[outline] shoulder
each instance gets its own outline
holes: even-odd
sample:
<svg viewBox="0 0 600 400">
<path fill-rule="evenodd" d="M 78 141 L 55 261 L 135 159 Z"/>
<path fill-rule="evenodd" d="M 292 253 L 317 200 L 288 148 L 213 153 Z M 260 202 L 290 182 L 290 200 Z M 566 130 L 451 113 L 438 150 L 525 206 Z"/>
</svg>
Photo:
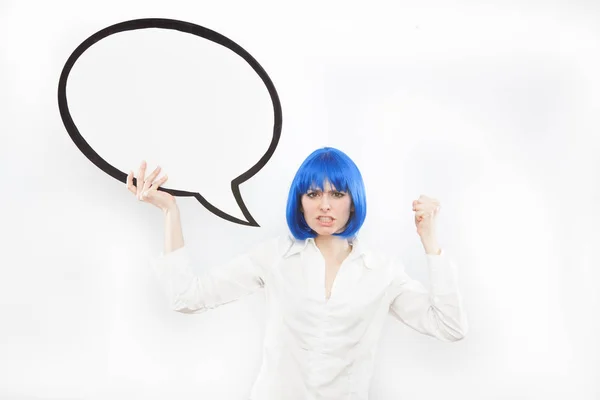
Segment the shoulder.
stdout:
<svg viewBox="0 0 600 400">
<path fill-rule="evenodd" d="M 373 269 L 381 269 L 389 267 L 389 257 L 381 253 L 374 251 L 370 250 L 366 250 L 363 254 L 366 263 Z"/>
<path fill-rule="evenodd" d="M 294 244 L 295 242 L 292 236 L 285 234 L 279 234 L 281 235 L 276 235 L 261 241 L 255 245 L 251 251 L 251 256 L 262 263 L 269 263 L 283 257 Z"/>
<path fill-rule="evenodd" d="M 368 250 L 363 255 L 365 266 L 370 269 L 386 275 L 391 275 L 395 269 L 395 264 L 393 259 L 389 255 L 374 251 Z"/>
<path fill-rule="evenodd" d="M 378 243 L 374 245 L 372 243 L 376 243 L 373 238 L 361 236 L 357 238 L 360 251 L 363 257 L 365 266 L 370 270 L 375 271 L 380 274 L 391 280 L 399 276 L 404 277 L 405 265 L 403 261 L 402 255 L 397 248 L 384 247 Z"/>
<path fill-rule="evenodd" d="M 365 239 L 361 237 L 354 240 L 355 249 L 363 259 L 366 267 L 371 270 L 385 271 L 390 269 L 393 263 L 391 258 L 386 254 L 376 250 L 370 243 L 368 239 Z"/>
</svg>

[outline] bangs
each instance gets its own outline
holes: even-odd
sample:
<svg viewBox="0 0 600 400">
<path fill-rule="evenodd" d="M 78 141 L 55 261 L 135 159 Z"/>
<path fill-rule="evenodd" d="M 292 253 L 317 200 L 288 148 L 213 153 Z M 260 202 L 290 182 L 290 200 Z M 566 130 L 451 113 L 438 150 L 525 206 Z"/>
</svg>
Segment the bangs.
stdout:
<svg viewBox="0 0 600 400">
<path fill-rule="evenodd" d="M 297 178 L 298 188 L 303 194 L 310 189 L 314 190 L 318 189 L 322 191 L 326 180 L 337 189 L 335 190 L 349 192 L 348 174 L 343 172 L 349 169 L 344 165 L 343 161 L 330 154 L 325 153 L 321 157 L 317 157 L 307 163 Z"/>
</svg>

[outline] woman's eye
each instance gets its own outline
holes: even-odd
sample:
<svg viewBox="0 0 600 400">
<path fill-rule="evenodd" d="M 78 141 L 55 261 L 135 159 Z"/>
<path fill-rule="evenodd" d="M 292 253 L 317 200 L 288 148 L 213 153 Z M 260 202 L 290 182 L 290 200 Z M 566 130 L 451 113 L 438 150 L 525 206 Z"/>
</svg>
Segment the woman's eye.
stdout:
<svg viewBox="0 0 600 400">
<path fill-rule="evenodd" d="M 336 191 L 332 191 L 331 194 L 334 198 L 341 198 L 345 196 L 345 193 L 343 192 Z M 306 196 L 310 198 L 314 198 L 320 195 L 320 192 L 318 191 L 315 191 L 307 193 L 306 192 Z"/>
</svg>

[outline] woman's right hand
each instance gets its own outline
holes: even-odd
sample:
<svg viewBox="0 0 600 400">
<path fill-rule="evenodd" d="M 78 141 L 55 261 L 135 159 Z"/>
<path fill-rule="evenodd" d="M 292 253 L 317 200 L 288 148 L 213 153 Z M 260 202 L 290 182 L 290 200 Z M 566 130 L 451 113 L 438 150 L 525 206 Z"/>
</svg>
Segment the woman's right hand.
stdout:
<svg viewBox="0 0 600 400">
<path fill-rule="evenodd" d="M 159 208 L 163 211 L 167 211 L 175 207 L 176 207 L 176 201 L 174 196 L 166 192 L 157 190 L 168 178 L 166 175 L 156 181 L 154 181 L 160 171 L 160 166 L 157 166 L 155 170 L 145 179 L 146 166 L 146 162 L 142 160 L 138 173 L 136 186 L 134 186 L 133 181 L 134 174 L 132 170 L 128 175 L 126 183 L 128 190 L 136 196 L 138 200 L 149 203 Z"/>
</svg>

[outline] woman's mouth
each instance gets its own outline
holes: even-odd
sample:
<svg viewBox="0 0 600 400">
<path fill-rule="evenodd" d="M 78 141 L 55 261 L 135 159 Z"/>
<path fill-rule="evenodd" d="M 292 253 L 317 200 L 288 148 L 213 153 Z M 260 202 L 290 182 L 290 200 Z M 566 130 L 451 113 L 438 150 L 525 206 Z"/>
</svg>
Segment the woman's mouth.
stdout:
<svg viewBox="0 0 600 400">
<path fill-rule="evenodd" d="M 322 226 L 332 226 L 334 221 L 335 220 L 331 217 L 318 217 L 317 219 Z"/>
</svg>

